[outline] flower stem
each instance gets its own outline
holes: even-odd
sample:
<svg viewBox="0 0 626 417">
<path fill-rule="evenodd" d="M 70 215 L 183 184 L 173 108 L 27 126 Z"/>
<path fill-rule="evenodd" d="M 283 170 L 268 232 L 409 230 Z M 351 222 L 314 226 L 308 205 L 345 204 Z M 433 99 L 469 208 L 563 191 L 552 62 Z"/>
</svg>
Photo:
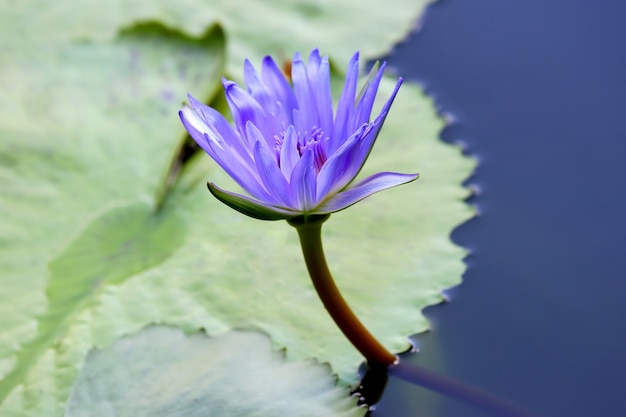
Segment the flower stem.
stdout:
<svg viewBox="0 0 626 417">
<path fill-rule="evenodd" d="M 355 315 L 339 291 L 328 268 L 324 254 L 321 239 L 321 229 L 323 222 L 330 216 L 315 216 L 299 217 L 289 220 L 289 224 L 295 227 L 298 233 L 306 265 L 314 286 L 325 307 L 339 328 L 354 346 L 366 359 L 371 366 L 382 366 L 387 367 L 397 362 L 397 357 L 386 349 L 381 343 L 376 340 Z"/>
<path fill-rule="evenodd" d="M 321 241 L 321 226 L 328 219 L 329 215 L 300 216 L 287 221 L 297 229 L 306 265 L 315 288 L 325 307 L 339 328 L 355 347 L 366 359 L 371 370 L 381 371 L 381 369 L 406 381 L 461 401 L 501 417 L 533 417 L 534 415 L 487 392 L 428 370 L 411 363 L 401 361 L 372 336 L 349 307 L 336 286 L 327 265 Z"/>
</svg>

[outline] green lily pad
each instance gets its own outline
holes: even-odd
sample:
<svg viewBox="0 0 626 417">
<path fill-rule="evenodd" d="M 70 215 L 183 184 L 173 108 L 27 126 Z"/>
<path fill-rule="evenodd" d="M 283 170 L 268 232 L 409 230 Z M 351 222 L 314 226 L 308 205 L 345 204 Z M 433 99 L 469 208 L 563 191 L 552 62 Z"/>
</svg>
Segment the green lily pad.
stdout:
<svg viewBox="0 0 626 417">
<path fill-rule="evenodd" d="M 260 333 L 234 331 L 212 338 L 199 334 L 186 335 L 175 329 L 164 327 L 149 327 L 135 335 L 121 339 L 108 348 L 90 352 L 72 390 L 65 412 L 65 417 L 200 417 L 209 416 L 232 417 L 279 416 L 302 417 L 357 417 L 366 414 L 366 408 L 356 406 L 356 398 L 350 397 L 347 389 L 337 388 L 329 367 L 312 361 L 285 362 L 284 353 L 273 351 L 268 337 Z"/>
<path fill-rule="evenodd" d="M 306 274 L 295 231 L 286 224 L 250 220 L 214 200 L 204 185 L 207 179 L 227 189 L 235 186 L 205 154 L 193 157 L 161 205 L 162 184 L 184 132 L 175 114 L 186 92 L 209 99 L 215 96 L 226 59 L 222 32 L 206 24 L 218 20 L 228 29 L 228 69 L 240 75 L 240 59 L 247 54 L 257 63 L 260 55 L 283 50 L 290 57 L 294 49 L 307 50 L 313 40 L 343 68 L 353 50 L 360 48 L 368 55 L 382 53 L 398 37 L 423 3 L 411 2 L 410 8 L 365 8 L 332 2 L 320 7 L 319 22 L 309 27 L 310 5 L 283 4 L 269 19 L 257 19 L 270 11 L 257 1 L 241 16 L 228 13 L 226 2 L 211 7 L 182 2 L 136 3 L 122 14 L 101 9 L 105 3 L 71 10 L 76 19 L 67 19 L 67 2 L 46 5 L 47 14 L 21 13 L 0 4 L 0 21 L 16 27 L 15 36 L 1 38 L 0 125 L 0 180 L 4 185 L 0 207 L 0 287 L 0 415 L 39 416 L 61 415 L 73 382 L 91 346 L 103 347 L 152 323 L 168 323 L 192 333 L 202 326 L 212 336 L 234 328 L 260 330 L 270 335 L 275 348 L 286 348 L 289 361 L 311 358 L 329 362 L 343 384 L 355 383 L 360 356 L 337 330 L 319 302 Z M 408 347 L 406 336 L 429 328 L 419 309 L 442 300 L 440 290 L 459 284 L 465 251 L 449 242 L 449 231 L 473 214 L 463 200 L 469 192 L 460 185 L 472 170 L 475 162 L 436 138 L 443 125 L 429 100 L 416 86 L 404 85 L 362 175 L 381 170 L 422 173 L 417 183 L 384 192 L 331 217 L 324 228 L 327 256 L 340 288 L 368 327 L 390 350 L 401 351 Z M 350 8 L 367 16 L 338 26 Z M 380 99 L 389 94 L 393 80 L 383 80 Z M 252 16 L 268 27 L 243 25 Z M 137 24 L 138 19 L 162 19 L 167 26 L 156 22 Z"/>
<path fill-rule="evenodd" d="M 78 316 L 91 308 L 102 291 L 162 262 L 178 249 L 186 233 L 187 220 L 175 214 L 155 211 L 154 195 L 161 185 L 176 144 L 183 134 L 175 115 L 187 90 L 193 87 L 208 98 L 216 93 L 223 68 L 224 46 L 223 34 L 218 27 L 209 29 L 202 37 L 194 38 L 149 22 L 126 29 L 112 42 L 76 42 L 62 48 L 40 49 L 34 60 L 27 48 L 3 68 L 2 99 L 0 121 L 0 178 L 5 185 L 1 205 L 0 262 L 3 266 L 0 297 L 0 407 L 25 411 L 35 404 L 46 414 L 41 398 L 29 394 L 28 374 L 37 374 L 40 365 L 55 347 L 64 346 L 69 326 L 76 322 Z M 71 361 L 72 365 L 54 374 L 54 384 L 43 390 L 45 397 L 62 406 L 82 355 Z M 21 398 L 15 403 L 4 401 L 11 392 Z M 36 376 L 37 383 L 45 383 L 47 378 Z"/>
<path fill-rule="evenodd" d="M 337 330 L 314 293 L 301 260 L 296 234 L 287 224 L 253 221 L 214 200 L 202 184 L 207 177 L 228 188 L 229 180 L 206 156 L 193 159 L 158 216 L 175 217 L 162 235 L 157 229 L 159 255 L 145 263 L 129 262 L 124 256 L 112 261 L 105 280 L 92 280 L 101 258 L 86 268 L 67 269 L 68 279 L 79 280 L 82 273 L 87 291 L 59 317 L 54 316 L 54 286 L 45 293 L 46 283 L 62 283 L 60 265 L 82 260 L 78 248 L 99 243 L 89 237 L 110 223 L 102 218 L 125 217 L 123 205 L 138 210 L 137 196 L 150 200 L 148 193 L 155 194 L 170 152 L 174 146 L 161 136 L 161 130 L 176 138 L 167 118 L 149 116 L 152 132 L 134 138 L 131 147 L 123 125 L 112 123 L 105 129 L 88 131 L 90 140 L 73 147 L 62 134 L 51 144 L 36 136 L 26 143 L 36 152 L 48 146 L 52 157 L 26 152 L 14 156 L 15 163 L 2 166 L 6 184 L 12 184 L 3 213 L 6 220 L 2 256 L 12 274 L 3 279 L 2 308 L 3 327 L 9 330 L 0 336 L 4 369 L 2 410 L 29 415 L 50 415 L 50 410 L 62 408 L 68 388 L 90 346 L 106 346 L 117 338 L 153 322 L 174 324 L 190 331 L 203 326 L 212 335 L 233 328 L 261 329 L 271 335 L 275 347 L 287 347 L 290 361 L 313 357 L 330 363 L 344 383 L 355 383 L 360 356 Z M 423 179 L 412 185 L 390 190 L 333 216 L 326 225 L 325 237 L 330 265 L 345 296 L 375 335 L 394 352 L 407 349 L 406 336 L 429 327 L 419 308 L 441 301 L 440 290 L 459 283 L 464 251 L 448 241 L 449 230 L 472 214 L 463 201 L 468 192 L 459 185 L 473 168 L 473 161 L 462 157 L 460 150 L 441 143 L 436 137 L 442 125 L 429 102 L 415 86 L 406 85 L 400 94 L 365 171 L 385 170 L 420 171 Z M 31 125 L 25 125 L 4 144 L 15 149 Z M 105 257 L 122 249 L 125 239 L 113 239 L 114 245 L 98 249 Z M 86 101 L 62 104 L 95 118 Z M 385 79 L 381 87 L 381 98 L 388 94 L 393 82 Z M 132 111 L 127 120 L 141 123 L 144 114 Z M 29 243 L 28 250 L 11 244 L 15 241 Z M 130 240 L 139 239 L 139 233 L 128 230 Z M 38 126 L 50 126 L 44 114 Z M 73 132 L 67 121 L 60 132 Z M 55 330 L 42 338 L 42 328 Z M 110 234 L 118 234 L 120 227 L 111 227 Z M 68 88 L 70 96 L 79 93 Z"/>
<path fill-rule="evenodd" d="M 228 72 L 238 76 L 245 57 L 257 62 L 265 54 L 282 55 L 285 60 L 290 59 L 295 50 L 308 51 L 316 47 L 331 54 L 339 62 L 347 62 L 354 51 L 359 50 L 368 58 L 383 56 L 395 44 L 402 40 L 415 25 L 426 6 L 435 0 L 398 0 L 364 3 L 357 0 L 330 1 L 308 0 L 301 1 L 285 0 L 258 1 L 254 0 L 181 0 L 174 2 L 167 0 L 136 1 L 129 3 L 123 0 L 78 2 L 74 1 L 52 2 L 44 0 L 34 0 L 18 5 L 8 2 L 0 4 L 0 26 L 13 28 L 13 37 L 3 40 L 10 47 L 19 47 L 20 41 L 25 39 L 48 45 L 61 44 L 78 39 L 105 40 L 114 39 L 120 27 L 131 25 L 136 21 L 155 20 L 169 27 L 184 31 L 192 36 L 201 36 L 206 28 L 216 23 L 221 24 L 228 36 Z"/>
</svg>

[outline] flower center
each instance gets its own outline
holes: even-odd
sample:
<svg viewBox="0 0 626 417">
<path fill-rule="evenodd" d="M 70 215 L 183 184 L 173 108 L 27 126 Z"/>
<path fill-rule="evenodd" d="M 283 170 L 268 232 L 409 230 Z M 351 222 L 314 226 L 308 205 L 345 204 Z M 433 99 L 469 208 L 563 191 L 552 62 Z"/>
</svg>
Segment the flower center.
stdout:
<svg viewBox="0 0 626 417">
<path fill-rule="evenodd" d="M 300 158 L 306 151 L 311 150 L 314 156 L 314 162 L 316 173 L 319 173 L 327 158 L 325 149 L 325 145 L 329 138 L 325 134 L 321 128 L 314 126 L 309 133 L 306 131 L 303 133 L 298 132 L 297 136 L 296 147 Z M 284 144 L 285 130 L 283 130 L 280 135 L 275 136 L 276 144 L 275 149 L 277 152 L 277 161 L 280 168 L 280 155 L 283 144 Z"/>
<path fill-rule="evenodd" d="M 300 156 L 304 155 L 304 152 L 310 149 L 313 151 L 315 168 L 318 174 L 327 159 L 324 144 L 327 139 L 325 136 L 323 131 L 319 128 L 314 127 L 310 134 L 299 135 L 297 148 Z"/>
</svg>

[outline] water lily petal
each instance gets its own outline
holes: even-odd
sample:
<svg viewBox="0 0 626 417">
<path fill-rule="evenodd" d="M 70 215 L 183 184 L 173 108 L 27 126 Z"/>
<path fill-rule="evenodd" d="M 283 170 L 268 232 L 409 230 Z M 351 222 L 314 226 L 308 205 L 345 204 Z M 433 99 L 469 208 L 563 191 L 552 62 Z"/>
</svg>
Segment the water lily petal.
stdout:
<svg viewBox="0 0 626 417">
<path fill-rule="evenodd" d="M 303 134 L 312 130 L 313 126 L 317 126 L 317 104 L 308 79 L 307 69 L 299 54 L 295 54 L 292 64 L 292 73 L 293 87 L 298 106 L 298 111 L 294 111 L 294 123 L 297 131 Z"/>
<path fill-rule="evenodd" d="M 252 150 L 254 143 L 246 136 L 245 127 L 247 122 L 250 121 L 262 131 L 268 142 L 268 145 L 271 146 L 270 140 L 273 141 L 273 132 L 271 123 L 267 123 L 267 115 L 265 111 L 252 95 L 233 82 L 225 79 L 223 81 L 226 98 L 236 126 L 241 136 L 245 139 L 248 145 Z"/>
<path fill-rule="evenodd" d="M 356 177 L 363 167 L 368 158 L 385 121 L 390 107 L 403 81 L 400 77 L 390 97 L 385 104 L 376 119 L 368 125 L 363 134 L 361 140 L 356 143 L 343 157 L 352 162 L 347 165 L 347 169 L 343 172 L 343 176 L 333 185 L 333 190 L 341 189 L 350 183 Z"/>
<path fill-rule="evenodd" d="M 285 220 L 299 215 L 300 213 L 282 209 L 254 199 L 232 192 L 224 190 L 218 187 L 213 183 L 209 182 L 207 185 L 210 191 L 218 200 L 243 214 L 256 219 L 265 220 Z"/>
<path fill-rule="evenodd" d="M 342 93 L 339 100 L 333 128 L 327 148 L 327 154 L 333 154 L 350 136 L 352 132 L 348 132 L 348 122 L 351 118 L 355 107 L 355 99 L 359 68 L 359 55 L 357 51 L 353 56 L 348 65 L 346 73 L 346 79 Z"/>
<path fill-rule="evenodd" d="M 244 81 L 248 89 L 248 91 L 252 96 L 265 110 L 267 112 L 271 114 L 271 109 L 275 104 L 275 99 L 261 80 L 256 70 L 250 61 L 247 58 L 244 62 Z"/>
<path fill-rule="evenodd" d="M 249 138 L 253 138 L 257 141 L 254 150 L 254 155 L 257 171 L 262 182 L 269 194 L 275 198 L 273 202 L 288 207 L 291 203 L 289 184 L 278 166 L 276 156 L 271 154 L 265 145 L 261 133 L 250 121 L 246 126 Z"/>
<path fill-rule="evenodd" d="M 358 146 L 368 126 L 364 125 L 347 139 L 341 146 L 326 162 L 322 167 L 317 178 L 318 183 L 317 192 L 318 199 L 322 199 L 326 196 L 340 190 L 348 184 L 353 179 L 356 174 L 350 175 L 350 167 L 356 164 L 361 164 L 354 159 L 354 148 Z"/>
<path fill-rule="evenodd" d="M 330 67 L 327 56 L 322 58 L 318 49 L 314 49 L 309 56 L 306 71 L 306 75 L 308 80 L 309 90 L 308 94 L 315 110 L 312 112 L 313 120 L 310 128 L 316 127 L 321 129 L 327 135 L 331 134 L 332 124 L 332 100 L 330 86 Z"/>
<path fill-rule="evenodd" d="M 192 110 L 204 121 L 204 126 L 196 126 L 201 132 L 214 132 L 213 138 L 218 141 L 227 143 L 233 147 L 248 164 L 252 164 L 252 148 L 248 147 L 242 140 L 230 123 L 218 112 L 214 109 L 200 102 L 190 95 L 188 95 L 189 103 Z M 185 106 L 183 110 L 189 122 L 194 123 L 194 117 L 184 110 L 189 106 Z"/>
<path fill-rule="evenodd" d="M 383 62 L 380 66 L 375 74 L 371 73 L 363 88 L 363 90 L 359 95 L 355 110 L 352 116 L 352 120 L 350 121 L 349 126 L 354 129 L 370 120 L 371 113 L 375 100 L 380 82 L 387 64 Z M 373 72 L 378 65 L 375 65 L 372 69 Z"/>
<path fill-rule="evenodd" d="M 403 82 L 404 81 L 402 77 L 399 77 L 392 93 L 383 106 L 380 113 L 374 121 L 375 123 L 380 120 L 382 125 L 392 104 Z"/>
<path fill-rule="evenodd" d="M 272 196 L 269 195 L 262 184 L 255 168 L 246 163 L 225 141 L 220 141 L 212 131 L 201 132 L 193 125 L 189 122 L 188 117 L 192 120 L 199 117 L 190 107 L 186 107 L 178 113 L 185 128 L 196 142 L 206 152 L 247 192 L 253 196 L 263 200 L 272 201 Z"/>
<path fill-rule="evenodd" d="M 186 130 L 199 146 L 213 158 L 214 158 L 213 152 L 207 141 L 208 139 L 205 134 L 211 130 L 203 119 L 196 113 L 194 109 L 188 106 L 184 106 L 179 112 L 179 116 Z"/>
<path fill-rule="evenodd" d="M 347 167 L 342 176 L 336 183 L 334 188 L 335 190 L 343 188 L 353 181 L 364 165 L 371 151 L 381 129 L 384 119 L 377 122 L 373 122 L 367 125 L 359 141 L 347 151 L 342 157 L 351 162 L 347 166 Z"/>
<path fill-rule="evenodd" d="M 268 88 L 262 80 L 249 60 L 245 60 L 244 65 L 244 80 L 250 93 L 263 108 L 268 116 L 266 122 L 271 125 L 271 131 L 276 132 L 280 131 L 281 127 L 288 125 L 290 121 L 284 109 L 276 95 L 272 94 Z"/>
<path fill-rule="evenodd" d="M 332 213 L 346 208 L 356 203 L 377 192 L 416 180 L 420 174 L 404 174 L 388 172 L 383 172 L 371 176 L 343 191 L 333 196 L 314 211 L 321 214 L 326 213 Z"/>
<path fill-rule="evenodd" d="M 281 70 L 278 67 L 270 56 L 266 56 L 263 60 L 262 64 L 261 75 L 264 82 L 268 89 L 274 93 L 289 119 L 288 125 L 293 123 L 293 117 L 292 113 L 294 109 L 298 108 L 298 104 L 294 93 Z"/>
<path fill-rule="evenodd" d="M 247 152 L 244 151 L 243 156 L 238 153 L 232 148 L 232 144 L 226 140 L 207 125 L 198 113 L 192 108 L 188 106 L 184 106 L 179 115 L 184 126 L 190 135 L 196 142 L 199 146 L 215 159 L 227 161 L 234 160 L 236 170 L 240 164 L 247 165 L 248 171 L 253 164 L 252 158 L 247 158 Z"/>
<path fill-rule="evenodd" d="M 261 200 L 271 203 L 279 202 L 277 198 L 269 193 L 265 187 L 255 166 L 249 166 L 241 161 L 235 153 L 231 152 L 227 149 L 220 149 L 216 147 L 210 142 L 208 145 L 212 147 L 212 153 L 215 155 L 214 160 L 247 192 L 252 196 Z"/>
<path fill-rule="evenodd" d="M 321 64 L 321 56 L 318 48 L 314 48 L 309 55 L 307 63 L 307 75 L 310 81 L 316 78 Z"/>
<path fill-rule="evenodd" d="M 328 56 L 324 56 L 321 61 L 315 80 L 310 80 L 312 88 L 315 92 L 317 101 L 318 127 L 320 127 L 327 137 L 331 137 L 333 126 L 333 107 L 330 82 L 330 66 Z"/>
<path fill-rule="evenodd" d="M 294 167 L 300 159 L 300 156 L 297 148 L 298 142 L 298 138 L 294 125 L 290 125 L 285 132 L 279 156 L 280 168 L 285 178 L 289 180 Z"/>
<path fill-rule="evenodd" d="M 294 168 L 290 180 L 291 193 L 294 203 L 293 207 L 298 209 L 303 212 L 306 212 L 316 205 L 316 173 L 314 165 L 314 155 L 312 149 L 308 149 L 304 153 Z"/>
</svg>

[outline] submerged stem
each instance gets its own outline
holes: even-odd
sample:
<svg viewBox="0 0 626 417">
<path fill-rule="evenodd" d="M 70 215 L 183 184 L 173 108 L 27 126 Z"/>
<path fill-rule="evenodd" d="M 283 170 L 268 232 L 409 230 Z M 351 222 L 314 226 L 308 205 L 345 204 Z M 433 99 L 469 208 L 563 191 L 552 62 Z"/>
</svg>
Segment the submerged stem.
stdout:
<svg viewBox="0 0 626 417">
<path fill-rule="evenodd" d="M 386 367 L 396 362 L 397 357 L 386 349 L 365 327 L 353 312 L 339 291 L 328 268 L 324 254 L 321 239 L 321 225 L 329 216 L 325 215 L 305 218 L 303 217 L 290 220 L 289 224 L 295 227 L 298 233 L 306 265 L 314 286 L 325 307 L 339 328 L 354 346 L 366 359 L 370 365 L 381 365 Z"/>
<path fill-rule="evenodd" d="M 467 384 L 444 376 L 409 362 L 403 361 L 399 361 L 399 363 L 388 368 L 388 373 L 415 385 L 421 386 L 430 390 L 465 403 L 487 412 L 494 416 L 503 417 L 537 417 L 536 415 L 525 409 L 488 392 Z"/>
</svg>

